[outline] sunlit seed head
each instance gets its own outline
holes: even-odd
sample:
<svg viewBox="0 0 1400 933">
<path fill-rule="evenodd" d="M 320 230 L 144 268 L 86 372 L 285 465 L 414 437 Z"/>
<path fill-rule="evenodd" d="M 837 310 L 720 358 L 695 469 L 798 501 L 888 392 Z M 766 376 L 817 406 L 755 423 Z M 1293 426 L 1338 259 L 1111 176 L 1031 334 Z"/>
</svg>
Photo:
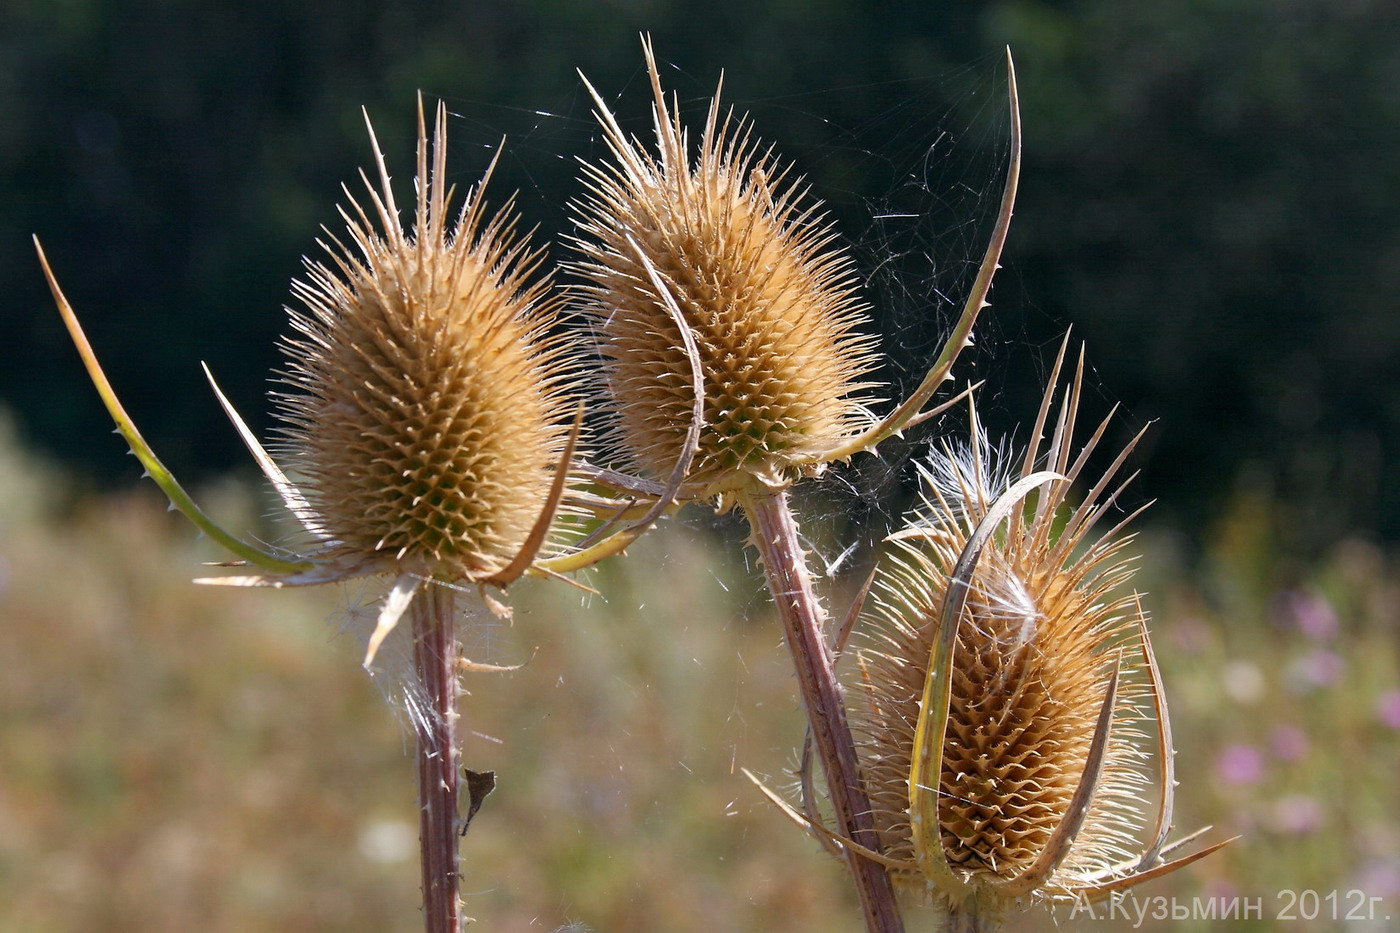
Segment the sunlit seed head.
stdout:
<svg viewBox="0 0 1400 933">
<path fill-rule="evenodd" d="M 652 271 L 662 279 L 698 345 L 704 388 L 704 428 L 685 492 L 701 497 L 758 483 L 778 487 L 821 468 L 824 450 L 870 420 L 862 393 L 873 364 L 870 341 L 857 334 L 867 312 L 855 296 L 852 265 L 806 193 L 769 154 L 757 152 L 746 127 L 721 115 L 718 96 L 712 101 L 697 151 L 692 156 L 689 135 L 661 88 L 650 46 L 646 50 L 652 84 L 656 151 L 624 135 L 609 112 L 598 104 L 613 161 L 585 167 L 590 193 L 577 207 L 583 304 L 600 343 L 617 424 L 615 441 L 640 472 L 665 477 L 679 459 L 692 415 L 691 368 L 677 327 L 656 287 Z"/>
<path fill-rule="evenodd" d="M 945 908 L 958 907 L 958 897 L 975 898 L 990 916 L 1034 899 L 1061 897 L 1132 868 L 1123 861 L 1140 852 L 1151 771 L 1142 724 L 1149 717 L 1151 692 L 1134 595 L 1124 591 L 1133 567 L 1122 551 L 1128 540 L 1112 532 L 1087 540 L 1109 501 L 1094 501 L 1103 485 L 1079 508 L 1068 507 L 1068 482 L 1053 481 L 1002 524 L 975 565 L 953 648 L 949 716 L 931 733 L 942 738 L 942 761 L 937 790 L 938 838 L 942 856 L 967 890 L 956 896 L 929 884 L 915 867 L 926 860 L 911 826 L 910 778 L 921 704 L 954 565 L 991 505 L 1010 483 L 974 432 L 972 453 L 938 453 L 925 472 L 926 506 L 881 565 L 860 655 L 857 713 L 864 739 L 861 752 L 877 827 L 887 856 L 911 866 L 896 877 Z M 1056 830 L 1065 822 L 1084 774 L 1115 665 L 1122 663 L 1103 770 L 1081 829 L 1035 890 L 1001 898 L 997 892 L 1040 861 Z M 1073 474 L 1061 436 L 1053 444 L 1051 470 Z"/>
<path fill-rule="evenodd" d="M 517 554 L 539 513 L 564 444 L 569 413 L 560 388 L 567 371 L 557 338 L 548 335 L 559 314 L 546 282 L 531 276 L 539 258 L 515 232 L 509 211 L 488 218 L 483 201 L 484 181 L 469 192 L 454 222 L 448 215 L 451 193 L 446 184 L 445 108 L 439 107 L 430 144 L 420 108 L 415 207 L 411 229 L 402 226 L 380 154 L 378 190 L 368 184 L 369 212 L 352 199 L 347 212 L 348 245 L 332 238 L 329 263 L 307 261 L 307 278 L 293 285 L 306 310 L 290 312 L 298 336 L 286 342 L 288 392 L 278 395 L 291 461 L 303 478 L 303 490 L 338 552 L 348 559 L 469 580 L 490 576 Z"/>
</svg>

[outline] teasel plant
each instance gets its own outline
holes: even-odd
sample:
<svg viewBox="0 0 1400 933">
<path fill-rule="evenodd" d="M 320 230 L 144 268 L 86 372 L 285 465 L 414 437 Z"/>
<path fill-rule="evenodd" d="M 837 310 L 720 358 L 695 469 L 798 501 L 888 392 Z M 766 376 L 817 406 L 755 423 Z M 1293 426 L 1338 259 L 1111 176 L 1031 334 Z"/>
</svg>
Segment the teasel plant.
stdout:
<svg viewBox="0 0 1400 933">
<path fill-rule="evenodd" d="M 1137 564 L 1127 527 L 1142 510 L 1115 511 L 1134 474 L 1118 479 L 1142 432 L 1129 442 L 1077 502 L 1071 497 L 1114 416 L 1111 412 L 1076 451 L 1073 441 L 1083 378 L 1083 357 L 1054 404 L 1066 347 L 1062 344 L 1020 464 L 990 445 L 970 404 L 970 439 L 964 447 L 944 442 L 921 468 L 925 500 L 904 528 L 889 536 L 890 550 L 875 569 L 870 610 L 857 603 L 837 639 L 838 652 L 855 629 L 850 698 L 879 846 L 867 847 L 824 826 L 805 775 L 800 810 L 765 788 L 769 797 L 834 852 L 853 851 L 885 866 L 908 896 L 934 908 L 940 929 L 965 933 L 998 929 L 1010 913 L 1058 903 L 1093 903 L 1178 870 L 1230 843 L 1228 839 L 1165 861 L 1207 829 L 1170 843 L 1176 780 L 1167 702 L 1138 593 L 1128 588 Z M 1039 451 L 1048 426 L 1048 449 Z"/>
<path fill-rule="evenodd" d="M 748 123 L 722 111 L 717 91 L 694 150 L 675 101 L 663 91 L 651 42 L 642 39 L 651 89 L 655 148 L 628 135 L 587 78 L 610 158 L 583 167 L 588 194 L 577 203 L 574 274 L 580 281 L 579 304 L 601 358 L 612 427 L 602 443 L 615 459 L 607 468 L 585 464 L 580 471 L 602 491 L 588 506 L 618 522 L 667 498 L 741 511 L 782 622 L 839 832 L 865 850 L 878 851 L 882 843 L 861 773 L 828 638 L 826 611 L 815 591 L 788 496 L 792 486 L 935 416 L 947 406 L 927 407 L 965 346 L 987 297 L 1009 227 L 1019 172 L 1020 129 L 1014 75 L 1007 60 L 1012 133 L 1010 162 L 994 229 L 961 315 L 920 384 L 884 417 L 876 416 L 873 377 L 878 361 L 866 307 L 857 296 L 855 270 L 818 205 L 784 165 L 753 139 Z M 894 933 L 904 928 L 884 861 L 854 856 L 847 860 L 868 930 Z M 687 456 L 692 461 L 679 485 L 662 483 Z"/>
<path fill-rule="evenodd" d="M 306 276 L 292 287 L 303 308 L 289 311 L 295 335 L 282 344 L 287 360 L 276 401 L 285 469 L 267 452 L 209 376 L 215 395 L 262 471 L 311 543 L 304 551 L 253 543 L 230 533 L 202 512 L 148 445 L 118 399 L 36 239 L 39 257 L 55 301 L 92 381 L 132 452 L 176 508 L 235 558 L 217 566 L 244 568 L 245 572 L 196 580 L 206 584 L 281 588 L 374 577 L 390 581 L 366 644 L 365 668 L 406 614 L 411 624 L 411 671 L 391 672 L 416 734 L 424 917 L 427 933 L 457 933 L 464 922 L 457 840 L 495 778 L 467 771 L 468 815 L 460 812 L 459 675 L 505 669 L 463 657 L 456 629 L 459 603 L 475 596 L 500 616 L 510 611 L 497 594 L 524 575 L 558 577 L 620 551 L 664 512 L 692 458 L 683 455 L 647 515 L 583 545 L 557 525 L 582 422 L 580 373 L 561 322 L 561 300 L 549 277 L 538 275 L 542 254 L 518 233 L 510 204 L 492 216 L 483 196 L 495 162 L 451 217 L 453 191 L 447 186 L 446 109 L 439 104 L 430 138 L 419 97 L 415 203 L 406 229 L 371 125 L 378 186 L 363 174 L 369 208 L 362 207 L 347 187 L 343 238 L 326 232 L 327 260 L 306 262 Z"/>
</svg>

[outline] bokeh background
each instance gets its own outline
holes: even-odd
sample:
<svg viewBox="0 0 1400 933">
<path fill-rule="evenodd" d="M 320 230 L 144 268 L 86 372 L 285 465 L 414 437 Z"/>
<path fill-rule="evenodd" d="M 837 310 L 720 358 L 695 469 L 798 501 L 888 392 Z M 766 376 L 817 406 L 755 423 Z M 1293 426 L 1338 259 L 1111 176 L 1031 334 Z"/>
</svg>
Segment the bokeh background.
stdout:
<svg viewBox="0 0 1400 933">
<path fill-rule="evenodd" d="M 646 128 L 638 33 L 653 34 L 666 79 L 693 116 L 724 71 L 725 95 L 814 187 L 860 267 L 895 387 L 909 384 L 952 317 L 987 230 L 1006 157 L 1003 48 L 1015 53 L 1027 136 L 1022 194 L 1004 267 L 963 377 L 988 379 L 982 409 L 995 430 L 1023 433 L 1055 346 L 1067 328 L 1087 345 L 1091 415 L 1121 402 L 1120 438 L 1155 420 L 1139 458 L 1143 575 L 1176 720 L 1184 829 L 1210 822 L 1243 841 L 1147 895 L 1262 898 L 1265 930 L 1292 891 L 1338 892 L 1312 928 L 1386 929 L 1400 920 L 1400 621 L 1395 580 L 1400 442 L 1400 8 L 1380 0 L 1254 0 L 1125 5 L 1111 0 L 954 2 L 337 3 L 3 0 L 0 20 L 0 660 L 0 930 L 413 930 L 418 925 L 411 767 L 405 728 L 358 669 L 355 639 L 338 635 L 346 610 L 374 594 L 202 592 L 186 582 L 213 553 L 140 485 L 54 314 L 28 239 L 39 233 L 119 392 L 157 450 L 230 524 L 260 529 L 268 506 L 197 368 L 204 359 L 261 434 L 288 284 L 369 154 L 360 107 L 368 107 L 399 180 L 407 180 L 415 91 L 448 101 L 458 182 L 473 183 L 505 138 L 495 202 L 511 194 L 553 259 L 565 258 L 577 162 L 602 150 L 576 70 L 581 68 L 639 133 Z M 472 910 L 486 929 L 552 930 L 571 921 L 602 931 L 851 929 L 855 918 L 837 869 L 756 797 L 740 766 L 785 780 L 801 731 L 782 648 L 735 528 L 695 513 L 594 578 L 601 600 L 553 588 L 522 589 L 516 625 L 472 624 L 486 660 L 533 660 L 519 673 L 471 681 L 472 763 L 500 770 L 502 783 L 465 842 Z M 839 601 L 909 497 L 908 462 L 933 431 L 812 489 L 808 528 Z M 1382 899 L 1350 923 L 1351 890 Z"/>
</svg>

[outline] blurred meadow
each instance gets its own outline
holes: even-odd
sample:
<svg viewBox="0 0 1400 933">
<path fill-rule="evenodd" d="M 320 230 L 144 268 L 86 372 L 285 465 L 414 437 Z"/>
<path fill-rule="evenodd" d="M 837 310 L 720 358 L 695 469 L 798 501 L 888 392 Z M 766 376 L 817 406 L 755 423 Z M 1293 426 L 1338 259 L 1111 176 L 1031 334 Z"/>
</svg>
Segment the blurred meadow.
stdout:
<svg viewBox="0 0 1400 933">
<path fill-rule="evenodd" d="M 1037 0 L 864 2 L 402 3 L 165 2 L 157 0 L 0 1 L 0 320 L 0 933 L 88 931 L 410 931 L 420 929 L 412 730 L 363 670 L 351 620 L 379 594 L 371 586 L 272 591 L 202 589 L 189 582 L 222 554 L 170 512 L 116 439 L 51 306 L 28 237 L 39 233 L 116 386 L 153 445 L 225 526 L 278 538 L 267 491 L 253 479 L 197 368 L 207 358 L 257 433 L 269 434 L 263 394 L 291 278 L 368 153 L 359 107 L 371 109 L 395 175 L 405 181 L 413 92 L 448 100 L 455 181 L 472 184 L 507 134 L 492 204 L 514 192 L 542 244 L 568 234 L 577 158 L 598 156 L 598 134 L 573 69 L 582 68 L 636 130 L 645 131 L 638 32 L 649 30 L 689 120 L 725 71 L 725 95 L 815 188 L 853 250 L 896 387 L 917 378 L 980 252 L 1005 154 L 1003 48 L 1016 52 L 1026 131 L 1024 183 L 1006 257 L 962 378 L 989 378 L 983 406 L 998 433 L 1026 422 L 1054 345 L 1069 325 L 1088 346 L 1090 418 L 1123 401 L 1122 432 L 1153 420 L 1128 505 L 1159 499 L 1139 523 L 1140 571 L 1178 748 L 1177 833 L 1209 824 L 1235 845 L 1137 893 L 1113 919 L 1056 914 L 1060 930 L 1388 930 L 1400 927 L 1400 382 L 1400 8 L 1382 0 L 1238 0 L 1168 4 Z M 513 624 L 475 617 L 466 628 L 472 657 L 521 669 L 466 677 L 464 764 L 500 778 L 462 843 L 468 910 L 483 930 L 616 933 L 852 931 L 859 919 L 841 869 L 759 795 L 741 767 L 790 792 L 803 729 L 786 648 L 736 524 L 689 509 L 586 578 L 602 595 L 533 582 L 512 589 Z M 806 525 L 840 611 L 910 494 L 899 453 L 875 468 L 868 460 L 811 491 Z M 1140 919 L 1155 898 L 1261 905 L 1254 922 Z M 1012 928 L 1048 929 L 1041 915 Z"/>
<path fill-rule="evenodd" d="M 199 560 L 218 556 L 146 484 L 121 493 L 78 495 L 7 435 L 0 449 L 0 657 L 0 931 L 412 931 L 419 927 L 411 732 L 359 667 L 360 641 L 344 632 L 346 609 L 367 595 L 335 588 L 273 591 L 213 590 L 191 585 Z M 520 587 L 514 624 L 478 619 L 467 626 L 474 658 L 525 665 L 513 673 L 467 675 L 465 765 L 498 773 L 499 783 L 462 840 L 470 912 L 484 929 L 553 931 L 572 922 L 595 931 L 850 931 L 858 919 L 840 868 L 763 800 L 738 769 L 748 767 L 789 790 L 802 728 L 785 648 L 730 524 L 678 520 L 590 577 L 605 598 L 554 585 Z M 1143 572 L 1179 750 L 1177 827 L 1244 836 L 1236 845 L 1138 893 L 1139 898 L 1260 898 L 1266 930 L 1290 891 L 1367 892 L 1372 923 L 1311 923 L 1308 928 L 1389 929 L 1400 914 L 1400 658 L 1396 651 L 1397 580 L 1393 560 L 1362 540 L 1341 541 L 1327 558 L 1279 588 L 1265 502 L 1242 499 L 1210 536 L 1204 573 L 1184 565 L 1179 541 L 1145 532 Z M 250 485 L 228 480 L 200 491 L 218 516 L 254 528 L 268 503 Z M 1065 929 L 1133 929 L 1138 918 L 1068 921 Z M 1208 930 L 1218 924 L 1147 921 L 1141 929 Z M 1012 929 L 1044 929 L 1042 916 Z"/>
</svg>

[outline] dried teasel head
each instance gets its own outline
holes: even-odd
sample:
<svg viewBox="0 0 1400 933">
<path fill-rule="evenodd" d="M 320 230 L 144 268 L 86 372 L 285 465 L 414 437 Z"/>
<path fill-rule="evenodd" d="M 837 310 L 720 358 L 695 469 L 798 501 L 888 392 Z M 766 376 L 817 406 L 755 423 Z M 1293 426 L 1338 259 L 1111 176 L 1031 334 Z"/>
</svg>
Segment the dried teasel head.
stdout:
<svg viewBox="0 0 1400 933">
<path fill-rule="evenodd" d="M 490 581 L 516 560 L 538 518 L 566 445 L 571 407 L 560 389 L 569 369 L 554 335 L 559 310 L 546 281 L 531 276 L 541 256 L 516 234 L 508 212 L 486 216 L 482 183 L 471 190 L 453 218 L 445 166 L 445 108 L 438 107 L 434 138 L 428 141 L 420 106 L 417 195 L 411 230 L 402 226 L 383 160 L 376 148 L 381 188 L 369 187 L 370 212 L 352 200 L 344 215 L 350 243 L 332 242 L 329 264 L 309 261 L 307 278 L 293 286 L 306 311 L 291 313 L 298 337 L 286 342 L 288 391 L 279 395 L 288 460 L 304 478 L 300 487 L 331 546 L 330 555 L 451 580 Z"/>
<path fill-rule="evenodd" d="M 661 84 L 649 40 L 643 42 L 651 85 L 655 148 L 628 137 L 598 93 L 589 86 L 613 161 L 584 167 L 589 193 L 577 206 L 579 296 L 602 358 L 615 423 L 612 444 L 637 475 L 585 466 L 581 470 L 603 485 L 629 494 L 620 503 L 715 498 L 719 507 L 768 496 L 938 414 L 946 406 L 924 407 L 947 378 L 984 307 L 1008 232 L 1019 178 L 1020 126 L 1015 77 L 1008 53 L 1008 87 L 1011 121 L 1010 159 L 995 226 L 958 320 L 918 386 L 883 418 L 872 414 L 873 341 L 858 332 L 868 316 L 854 289 L 853 268 L 815 204 L 767 150 L 758 150 L 742 120 L 737 124 L 712 100 L 696 152 Z"/>
<path fill-rule="evenodd" d="M 1165 701 L 1137 595 L 1125 590 L 1134 569 L 1122 518 L 1105 531 L 1101 527 L 1123 486 L 1110 489 L 1134 439 L 1076 506 L 1067 497 L 1109 422 L 1106 418 L 1079 452 L 1071 449 L 1083 359 L 1058 411 L 1041 472 L 1034 438 L 1019 474 L 997 469 L 972 413 L 973 439 L 968 452 L 943 451 L 926 469 L 926 508 L 910 526 L 892 536 L 895 549 L 876 572 L 876 605 L 866 617 L 854 688 L 862 762 L 883 854 L 866 853 L 890 866 L 897 880 L 952 916 L 991 924 L 1012 908 L 1044 900 L 1103 897 L 1173 870 L 1219 847 L 1159 865 L 1170 823 L 1173 776 Z M 1033 433 L 1039 439 L 1049 416 L 1056 383 L 1053 375 Z M 1144 802 L 1155 778 L 1162 784 L 1154 829 Z M 1156 718 L 1156 756 L 1141 725 Z"/>
<path fill-rule="evenodd" d="M 367 179 L 369 212 L 352 198 L 342 213 L 348 228 L 348 245 L 330 235 L 329 262 L 308 262 L 308 278 L 293 287 L 307 310 L 291 314 L 298 336 L 286 342 L 288 390 L 278 395 L 286 456 L 301 484 L 295 486 L 214 386 L 220 402 L 286 506 L 317 543 L 309 555 L 265 548 L 228 533 L 199 509 L 141 436 L 104 375 L 73 310 L 39 251 L 56 302 L 96 388 L 133 452 L 177 509 L 238 558 L 228 566 L 255 565 L 266 573 L 206 578 L 197 582 L 245 586 L 311 585 L 363 575 L 393 575 L 366 653 L 367 666 L 422 586 L 429 582 L 504 587 L 527 571 L 558 573 L 540 553 L 554 526 L 579 430 L 579 419 L 564 393 L 577 373 L 556 330 L 560 310 L 546 279 L 534 276 L 541 255 L 516 234 L 509 210 L 488 217 L 480 184 L 469 192 L 455 217 L 450 216 L 452 193 L 446 182 L 446 109 L 439 106 L 430 140 L 420 101 L 415 204 L 409 229 L 402 224 L 383 157 L 375 143 L 378 189 Z M 612 552 L 600 546 L 591 554 L 568 553 L 566 571 Z M 614 552 L 631 539 L 613 538 Z"/>
<path fill-rule="evenodd" d="M 875 364 L 871 340 L 858 333 L 868 314 L 854 292 L 853 267 L 805 191 L 769 153 L 759 151 L 746 126 L 721 113 L 718 95 L 712 100 L 696 153 L 692 154 L 689 134 L 663 91 L 649 42 L 644 45 L 652 89 L 656 152 L 628 137 L 595 91 L 594 97 L 613 161 L 585 168 L 590 193 L 577 207 L 583 306 L 601 348 L 617 425 L 614 440 L 632 467 L 644 477 L 665 477 L 684 454 L 694 398 L 690 365 L 677 317 L 692 331 L 702 372 L 704 425 L 682 496 L 706 498 L 748 488 L 780 488 L 822 468 L 836 442 L 871 423 L 868 375 Z"/>
</svg>

